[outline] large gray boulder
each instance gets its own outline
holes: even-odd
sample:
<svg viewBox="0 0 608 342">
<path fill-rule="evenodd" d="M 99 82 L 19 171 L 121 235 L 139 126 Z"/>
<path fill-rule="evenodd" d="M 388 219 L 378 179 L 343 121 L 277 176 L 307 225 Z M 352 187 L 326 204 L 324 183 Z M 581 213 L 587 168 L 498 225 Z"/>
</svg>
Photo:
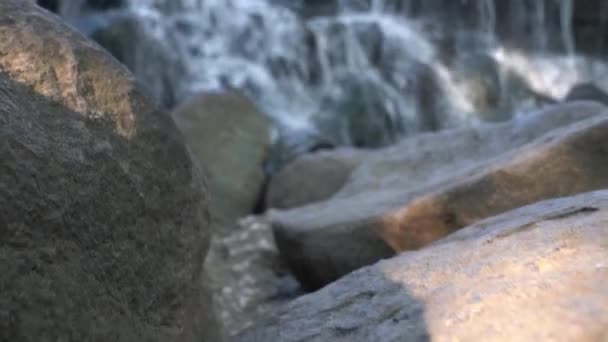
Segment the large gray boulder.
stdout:
<svg viewBox="0 0 608 342">
<path fill-rule="evenodd" d="M 252 213 L 263 196 L 262 192 L 265 181 L 264 164 L 270 148 L 270 136 L 271 122 L 264 114 L 260 112 L 252 101 L 237 93 L 230 92 L 210 92 L 199 94 L 177 108 L 172 114 L 177 125 L 183 133 L 196 161 L 204 167 L 207 173 L 210 191 L 212 198 L 211 211 L 214 222 L 214 230 L 225 233 L 236 227 L 237 220 Z"/>
<path fill-rule="evenodd" d="M 318 291 L 295 300 L 235 340 L 240 341 L 462 341 L 572 341 L 591 342 L 608 340 L 608 190 L 571 197 L 542 202 L 494 217 L 470 226 L 435 244 L 420 251 L 404 252 L 399 256 L 357 271 Z"/>
<path fill-rule="evenodd" d="M 344 147 L 331 150 L 324 150 L 306 154 L 289 163 L 276 174 L 272 176 L 267 187 L 265 202 L 266 208 L 289 209 L 328 199 L 342 188 L 349 179 L 353 170 L 363 162 L 370 151 Z"/>
<path fill-rule="evenodd" d="M 2 0 L 0 7 L 0 180 L 0 341 L 217 341 L 209 299 L 201 275 L 209 236 L 206 194 L 198 170 L 193 167 L 181 137 L 169 116 L 159 111 L 143 96 L 128 72 L 102 49 L 65 25 L 55 16 L 35 6 L 32 1 Z"/>
<path fill-rule="evenodd" d="M 271 218 L 278 247 L 300 281 L 310 289 L 316 289 L 356 269 L 390 256 L 396 251 L 417 249 L 475 221 L 543 199 L 588 191 L 608 186 L 608 116 L 604 113 L 605 107 L 594 103 L 571 103 L 505 123 L 417 136 L 378 152 L 354 171 L 349 182 L 329 200 L 286 211 L 273 211 Z M 571 123 L 586 118 L 579 123 Z"/>
</svg>

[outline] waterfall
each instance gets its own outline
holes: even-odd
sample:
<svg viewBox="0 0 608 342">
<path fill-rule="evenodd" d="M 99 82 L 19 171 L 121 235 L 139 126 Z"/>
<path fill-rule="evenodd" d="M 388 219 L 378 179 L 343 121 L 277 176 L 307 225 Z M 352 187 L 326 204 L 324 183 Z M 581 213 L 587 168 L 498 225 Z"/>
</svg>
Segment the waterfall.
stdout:
<svg viewBox="0 0 608 342">
<path fill-rule="evenodd" d="M 534 4 L 533 14 L 534 40 L 535 43 L 541 51 L 545 51 L 548 46 L 547 38 L 546 19 L 546 12 L 545 1 L 535 1 Z"/>
<path fill-rule="evenodd" d="M 484 23 L 482 26 L 482 30 L 488 34 L 493 35 L 495 34 L 496 20 L 496 10 L 494 0 L 485 0 L 480 2 L 481 9 L 480 12 Z"/>
<path fill-rule="evenodd" d="M 237 88 L 250 97 L 281 126 L 319 131 L 334 138 L 338 144 L 381 145 L 389 143 L 402 136 L 426 130 L 477 124 L 482 121 L 503 119 L 542 104 L 539 98 L 560 98 L 576 82 L 593 81 L 604 87 L 605 63 L 577 51 L 573 24 L 574 0 L 470 0 L 466 1 L 436 0 L 333 0 L 323 1 L 301 0 L 126 0 L 146 36 L 133 42 L 137 57 L 133 72 L 145 84 L 152 85 L 155 97 L 171 91 L 178 102 L 197 92 L 213 89 Z M 82 0 L 63 0 L 61 9 L 64 16 L 69 17 L 82 8 Z"/>
<path fill-rule="evenodd" d="M 568 56 L 573 57 L 575 56 L 575 45 L 574 41 L 572 28 L 573 6 L 573 0 L 560 0 L 561 4 L 560 8 L 561 32 L 562 37 L 565 48 Z"/>
</svg>

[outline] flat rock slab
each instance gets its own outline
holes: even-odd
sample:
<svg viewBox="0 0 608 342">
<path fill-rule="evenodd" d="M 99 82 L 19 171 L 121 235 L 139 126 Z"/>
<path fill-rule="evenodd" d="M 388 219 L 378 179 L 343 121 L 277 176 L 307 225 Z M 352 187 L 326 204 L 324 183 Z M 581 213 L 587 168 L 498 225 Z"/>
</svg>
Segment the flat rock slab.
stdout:
<svg viewBox="0 0 608 342">
<path fill-rule="evenodd" d="M 236 341 L 258 342 L 265 341 L 460 341 L 606 341 L 608 337 L 608 227 L 608 191 L 599 191 L 570 197 L 544 201 L 490 218 L 468 227 L 420 251 L 411 251 L 357 271 L 314 293 L 301 297 L 238 337 Z"/>
<path fill-rule="evenodd" d="M 475 129 L 448 131 L 416 137 L 382 151 L 360 166 L 342 190 L 328 200 L 292 210 L 272 212 L 270 216 L 279 250 L 300 282 L 309 289 L 317 289 L 356 269 L 393 255 L 394 251 L 418 249 L 478 220 L 544 199 L 574 194 L 608 187 L 608 116 L 604 111 L 606 107 L 592 103 L 574 103 L 557 107 L 507 123 L 483 126 Z"/>
</svg>

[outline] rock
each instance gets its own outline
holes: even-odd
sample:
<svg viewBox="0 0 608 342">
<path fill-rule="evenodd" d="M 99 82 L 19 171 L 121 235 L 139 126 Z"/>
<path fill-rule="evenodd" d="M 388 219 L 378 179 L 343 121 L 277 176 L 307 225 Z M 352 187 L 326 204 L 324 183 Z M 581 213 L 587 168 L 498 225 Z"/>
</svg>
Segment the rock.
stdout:
<svg viewBox="0 0 608 342">
<path fill-rule="evenodd" d="M 37 4 L 42 7 L 50 11 L 52 11 L 58 13 L 60 8 L 60 1 L 58 0 L 37 0 Z"/>
<path fill-rule="evenodd" d="M 452 236 L 420 251 L 406 252 L 397 257 L 357 271 L 317 292 L 301 297 L 259 323 L 257 327 L 242 334 L 237 341 L 437 341 L 528 341 L 541 340 L 564 341 L 605 341 L 608 337 L 608 262 L 608 190 L 542 202 L 489 219 L 464 229 Z"/>
<path fill-rule="evenodd" d="M 589 83 L 584 83 L 573 86 L 572 88 L 565 97 L 564 101 L 568 102 L 585 100 L 590 101 L 595 101 L 603 104 L 608 106 L 608 94 L 597 86 L 593 84 Z"/>
<path fill-rule="evenodd" d="M 127 5 L 127 0 L 27 0 L 29 1 L 36 2 L 40 6 L 52 12 L 56 13 L 72 24 L 76 21 L 79 21 L 84 16 L 99 14 L 103 12 L 124 9 Z"/>
<path fill-rule="evenodd" d="M 181 55 L 175 53 L 175 48 L 172 44 L 177 37 L 156 34 L 158 21 L 147 16 L 140 11 L 133 11 L 126 0 L 38 0 L 39 5 L 58 14 L 81 32 L 97 42 L 128 68 L 137 78 L 146 94 L 156 101 L 165 109 L 172 109 L 191 92 L 182 81 L 189 77 L 186 64 Z M 179 1 L 172 1 L 167 4 L 168 8 Z"/>
<path fill-rule="evenodd" d="M 500 153 L 520 147 L 555 129 L 595 116 L 605 111 L 606 107 L 598 103 L 590 101 L 580 101 L 550 107 L 518 117 L 508 122 L 481 125 L 476 128 L 470 128 L 447 130 L 438 133 L 424 134 L 404 140 L 400 143 L 384 149 L 378 150 L 354 171 L 349 181 L 336 196 L 342 198 L 368 193 L 380 189 L 405 189 L 424 188 L 426 183 L 437 183 L 442 180 L 458 174 L 460 170 L 465 170 L 479 162 L 495 157 Z"/>
<path fill-rule="evenodd" d="M 102 10 L 106 10 L 123 7 L 128 3 L 124 0 L 90 0 L 86 2 L 86 5 L 93 9 Z"/>
<path fill-rule="evenodd" d="M 289 164 L 272 177 L 267 188 L 265 203 L 267 208 L 288 209 L 327 199 L 337 192 L 348 180 L 352 171 L 360 164 L 369 151 L 350 148 L 340 148 L 333 150 L 321 151 L 304 155 Z"/>
<path fill-rule="evenodd" d="M 251 216 L 239 221 L 239 228 L 225 237 L 214 237 L 211 244 L 208 255 L 205 261 L 205 269 L 208 273 L 212 286 L 215 308 L 222 324 L 226 336 L 232 336 L 247 328 L 252 327 L 258 318 L 276 310 L 290 300 L 301 293 L 298 283 L 289 273 L 287 267 L 280 258 L 274 242 L 270 225 L 264 217 Z"/>
<path fill-rule="evenodd" d="M 270 120 L 257 109 L 253 103 L 246 98 L 233 92 L 215 93 L 201 93 L 176 109 L 173 113 L 173 117 L 186 138 L 187 143 L 193 153 L 195 160 L 205 167 L 208 174 L 209 189 L 212 198 L 211 213 L 217 229 L 225 232 L 234 227 L 237 219 L 251 214 L 260 200 L 265 180 L 263 166 L 270 144 Z"/>
<path fill-rule="evenodd" d="M 270 152 L 265 164 L 266 173 L 271 175 L 275 174 L 289 163 L 298 158 L 299 156 L 323 150 L 332 149 L 336 147 L 330 140 L 324 137 L 319 133 L 311 129 L 297 129 L 278 124 L 273 133 L 276 137 L 273 142 Z"/>
<path fill-rule="evenodd" d="M 376 152 L 354 171 L 348 183 L 329 200 L 290 210 L 273 212 L 270 216 L 279 250 L 299 280 L 309 289 L 316 289 L 356 269 L 393 255 L 393 250 L 417 249 L 475 221 L 546 198 L 567 195 L 608 186 L 608 158 L 605 127 L 605 107 L 592 102 L 580 102 L 560 106 L 500 124 L 486 124 L 477 128 L 453 130 L 416 136 L 399 144 Z M 569 125 L 574 121 L 600 116 L 599 120 Z"/>
<path fill-rule="evenodd" d="M 608 39 L 606 38 L 608 31 L 608 27 L 605 19 L 608 14 L 608 7 L 604 1 L 595 0 L 583 2 L 577 1 L 572 3 L 572 14 L 573 38 L 575 41 L 577 52 L 581 52 L 585 54 L 600 58 L 606 54 L 608 46 Z"/>
<path fill-rule="evenodd" d="M 455 230 L 484 218 L 515 208 L 544 199 L 575 194 L 608 187 L 608 141 L 605 137 L 608 130 L 608 115 L 604 114 L 547 134 L 530 144 L 466 172 L 463 177 L 449 184 L 441 184 L 430 192 L 415 198 L 403 209 L 390 216 L 388 224 L 381 233 L 386 241 L 396 250 L 406 250 L 418 248 Z"/>
<path fill-rule="evenodd" d="M 84 12 L 102 11 L 126 7 L 126 0 L 46 0 L 36 0 L 37 4 L 42 7 L 66 17 L 73 17 Z"/>
<path fill-rule="evenodd" d="M 143 25 L 139 22 L 137 17 L 123 13 L 118 14 L 120 15 L 106 17 L 108 20 L 101 25 L 90 29 L 78 28 L 82 31 L 86 32 L 89 36 L 103 47 L 122 63 L 132 71 L 137 67 L 137 63 L 141 61 L 134 49 L 132 42 L 135 40 L 145 39 L 146 34 Z"/>
<path fill-rule="evenodd" d="M 209 238 L 207 199 L 198 171 L 193 167 L 181 136 L 168 115 L 157 110 L 141 92 L 128 72 L 102 49 L 59 21 L 57 17 L 26 0 L 2 0 L 0 4 L 0 156 L 0 321 L 0 341 L 217 341 L 209 299 L 200 276 Z"/>
<path fill-rule="evenodd" d="M 511 109 L 500 107 L 506 105 L 501 97 L 503 92 L 500 88 L 501 84 L 499 73 L 499 67 L 496 61 L 492 57 L 482 54 L 471 54 L 460 58 L 455 64 L 452 70 L 454 81 L 470 106 L 472 111 L 483 121 L 505 121 L 510 119 Z M 448 117 L 443 120 L 449 120 Z"/>
<path fill-rule="evenodd" d="M 111 13 L 107 13 L 102 16 L 87 16 L 82 19 L 74 20 L 73 24 L 82 32 L 85 33 L 102 46 L 135 74 L 147 93 L 153 98 L 158 100 L 159 104 L 164 108 L 173 108 L 182 98 L 186 91 L 173 81 L 178 78 L 183 79 L 187 78 L 186 66 L 171 49 L 167 41 L 162 41 L 150 32 L 143 19 L 137 14 L 130 11 L 116 11 Z"/>
<path fill-rule="evenodd" d="M 405 133 L 405 129 L 419 124 L 412 121 L 410 127 L 403 122 L 403 118 L 389 109 L 393 108 L 401 95 L 389 94 L 381 82 L 354 75 L 348 75 L 334 81 L 342 87 L 338 91 L 326 94 L 321 100 L 319 113 L 314 115 L 315 124 L 324 136 L 332 137 L 335 145 L 346 145 L 365 148 L 371 148 L 384 146 L 392 144 Z M 413 127 L 412 131 L 417 131 L 419 127 Z M 386 106 L 390 102 L 393 106 Z"/>
</svg>

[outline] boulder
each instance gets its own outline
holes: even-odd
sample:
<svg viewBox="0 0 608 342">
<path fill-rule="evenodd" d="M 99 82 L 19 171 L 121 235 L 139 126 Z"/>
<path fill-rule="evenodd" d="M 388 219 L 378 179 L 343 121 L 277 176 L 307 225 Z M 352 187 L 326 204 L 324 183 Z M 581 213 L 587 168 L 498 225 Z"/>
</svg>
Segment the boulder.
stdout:
<svg viewBox="0 0 608 342">
<path fill-rule="evenodd" d="M 425 183 L 437 182 L 441 180 L 458 174 L 459 170 L 467 169 L 476 163 L 495 157 L 499 154 L 522 146 L 555 129 L 593 117 L 605 111 L 606 107 L 594 101 L 579 101 L 559 105 L 555 105 L 517 117 L 510 121 L 501 123 L 486 123 L 474 128 L 453 129 L 434 133 L 423 134 L 406 139 L 395 145 L 376 151 L 357 168 L 347 183 L 335 197 L 346 198 L 380 189 L 411 189 L 425 186 Z"/>
<path fill-rule="evenodd" d="M 37 4 L 42 7 L 48 10 L 53 12 L 58 13 L 60 9 L 61 1 L 59 0 L 36 0 Z"/>
<path fill-rule="evenodd" d="M 591 342 L 608 340 L 608 287 L 608 190 L 542 202 L 491 218 L 464 229 L 430 247 L 417 251 L 404 252 L 399 256 L 359 270 L 316 292 L 299 298 L 258 323 L 257 327 L 240 335 L 236 341 L 437 341 L 534 341 L 538 340 Z"/>
<path fill-rule="evenodd" d="M 61 22 L 57 17 L 26 0 L 2 0 L 0 4 L 0 167 L 0 341 L 217 341 L 209 299 L 201 275 L 209 237 L 206 190 L 202 186 L 200 173 L 192 164 L 180 134 L 168 115 L 157 110 L 141 92 L 128 72 L 102 49 Z"/>
<path fill-rule="evenodd" d="M 169 38 L 162 40 L 152 34 L 145 19 L 139 14 L 129 11 L 113 11 L 98 15 L 89 15 L 72 21 L 71 23 L 102 46 L 129 69 L 137 77 L 147 94 L 155 99 L 164 108 L 174 108 L 187 92 L 179 82 L 174 81 L 178 79 L 182 80 L 187 77 L 187 71 L 183 61 L 179 59 L 168 42 Z"/>
<path fill-rule="evenodd" d="M 564 100 L 568 102 L 575 101 L 595 101 L 603 104 L 608 106 L 608 94 L 603 90 L 594 84 L 590 83 L 580 83 L 582 84 L 577 84 L 570 89 Z"/>
<path fill-rule="evenodd" d="M 274 175 L 285 166 L 302 155 L 319 151 L 324 150 L 332 149 L 336 148 L 335 144 L 318 132 L 312 129 L 302 128 L 295 128 L 276 122 L 272 132 L 273 138 L 273 143 L 267 159 L 265 163 L 265 169 L 267 174 Z"/>
<path fill-rule="evenodd" d="M 98 10 L 107 10 L 119 8 L 126 6 L 126 0 L 86 0 L 82 1 L 68 0 L 36 0 L 37 4 L 42 7 L 62 15 L 65 14 L 73 14 L 74 11 L 78 12 Z M 71 11 L 65 11 L 69 8 L 75 8 Z M 70 12 L 72 13 L 65 13 Z"/>
<path fill-rule="evenodd" d="M 380 228 L 380 233 L 393 248 L 399 251 L 419 248 L 462 227 L 487 217 L 515 208 L 544 199 L 570 195 L 608 187 L 608 115 L 604 114 L 547 134 L 530 144 L 482 164 L 463 173 L 461 177 L 430 188 L 428 192 L 418 195 L 403 208 L 386 217 L 386 225 Z"/>
<path fill-rule="evenodd" d="M 574 1 L 572 4 L 572 34 L 576 45 L 577 53 L 593 56 L 597 58 L 601 58 L 606 54 L 608 45 L 607 32 L 608 34 L 608 27 L 605 19 L 608 14 L 608 7 L 604 1 L 596 0 L 588 1 Z"/>
<path fill-rule="evenodd" d="M 568 195 L 608 186 L 608 160 L 605 107 L 595 103 L 581 102 L 556 107 L 500 124 L 486 124 L 477 128 L 454 130 L 422 135 L 408 139 L 397 145 L 376 152 L 354 171 L 348 183 L 329 200 L 290 210 L 272 212 L 271 219 L 278 247 L 299 280 L 309 289 L 316 289 L 356 269 L 392 255 L 395 250 L 417 249 L 475 221 L 546 198 Z M 586 118 L 579 123 L 571 123 Z"/>
<path fill-rule="evenodd" d="M 264 164 L 270 145 L 270 120 L 256 108 L 250 100 L 234 92 L 210 92 L 197 95 L 174 111 L 173 118 L 185 136 L 187 144 L 193 153 L 195 161 L 204 166 L 207 173 L 211 198 L 211 211 L 215 229 L 225 232 L 234 227 L 238 218 L 251 214 L 260 200 L 265 181 Z"/>
<path fill-rule="evenodd" d="M 320 110 L 313 116 L 315 126 L 324 136 L 331 137 L 334 144 L 339 146 L 344 145 L 366 148 L 373 148 L 390 145 L 405 133 L 416 132 L 420 130 L 419 120 L 415 119 L 404 122 L 404 118 L 396 114 L 391 108 L 395 107 L 403 95 L 388 92 L 384 84 L 377 80 L 369 79 L 361 75 L 347 75 L 334 80 L 340 90 L 335 92 L 327 92 L 320 101 Z M 340 26 L 340 31 L 348 32 L 346 27 Z"/>
<path fill-rule="evenodd" d="M 509 115 L 512 113 L 510 108 L 500 108 L 506 105 L 505 99 L 500 98 L 505 92 L 500 89 L 501 85 L 499 66 L 497 62 L 490 56 L 483 54 L 468 54 L 455 61 L 452 68 L 452 72 L 455 84 L 464 98 L 463 100 L 471 106 L 470 110 L 475 113 L 477 117 L 483 121 L 504 121 L 510 119 Z M 449 120 L 449 118 L 444 118 L 444 120 Z"/>
<path fill-rule="evenodd" d="M 350 148 L 339 148 L 334 150 L 326 150 L 304 155 L 287 165 L 271 178 L 267 188 L 265 203 L 267 208 L 287 209 L 301 206 L 330 198 L 334 194 L 348 181 L 351 173 L 363 160 L 369 152 L 365 150 L 361 150 Z"/>
</svg>

